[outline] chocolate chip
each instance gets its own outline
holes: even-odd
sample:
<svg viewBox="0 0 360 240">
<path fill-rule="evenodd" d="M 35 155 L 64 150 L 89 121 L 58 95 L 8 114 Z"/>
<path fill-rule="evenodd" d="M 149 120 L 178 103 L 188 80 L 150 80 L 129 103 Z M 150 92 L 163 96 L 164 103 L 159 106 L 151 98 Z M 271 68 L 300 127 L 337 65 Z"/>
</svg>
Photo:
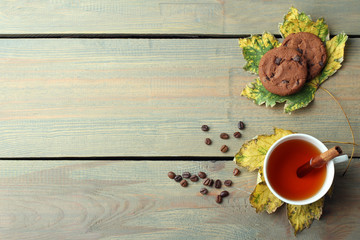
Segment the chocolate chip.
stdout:
<svg viewBox="0 0 360 240">
<path fill-rule="evenodd" d="M 206 138 L 205 141 L 206 146 L 207 145 L 211 145 L 212 144 L 212 140 L 210 138 Z"/>
<path fill-rule="evenodd" d="M 174 172 L 170 171 L 169 173 L 168 171 L 168 176 L 170 179 L 174 179 L 176 175 Z"/>
<path fill-rule="evenodd" d="M 238 127 L 241 131 L 242 130 L 245 128 L 245 124 L 241 121 L 239 121 L 238 123 Z"/>
<path fill-rule="evenodd" d="M 316 64 L 311 63 L 310 66 L 311 67 L 312 67 Z"/>
<path fill-rule="evenodd" d="M 229 196 L 229 192 L 225 190 L 221 192 L 220 195 L 222 198 Z"/>
<path fill-rule="evenodd" d="M 296 84 L 298 87 L 299 84 L 299 80 L 296 80 Z"/>
<path fill-rule="evenodd" d="M 225 186 L 230 187 L 232 185 L 232 181 L 230 180 L 225 180 L 224 183 Z"/>
<path fill-rule="evenodd" d="M 204 131 L 209 131 L 209 126 L 207 125 L 202 125 L 201 130 Z"/>
<path fill-rule="evenodd" d="M 295 49 L 300 53 L 303 54 L 303 50 L 299 48 Z"/>
<path fill-rule="evenodd" d="M 271 79 L 267 76 L 266 75 L 265 80 L 269 81 Z"/>
<path fill-rule="evenodd" d="M 221 202 L 222 204 L 222 197 L 219 195 L 217 195 L 216 199 L 216 203 L 220 204 Z"/>
<path fill-rule="evenodd" d="M 270 78 L 273 78 L 274 77 L 274 73 L 272 71 Z"/>
<path fill-rule="evenodd" d="M 233 170 L 233 175 L 236 176 L 238 176 L 240 174 L 240 170 L 236 168 Z"/>
<path fill-rule="evenodd" d="M 236 138 L 240 138 L 241 137 L 241 133 L 240 132 L 236 132 L 232 135 Z"/>
<path fill-rule="evenodd" d="M 203 179 L 207 177 L 206 173 L 202 172 L 199 172 L 198 175 L 201 179 Z"/>
<path fill-rule="evenodd" d="M 187 187 L 188 185 L 188 184 L 187 180 L 183 179 L 182 181 L 181 179 L 180 185 L 183 187 Z"/>
<path fill-rule="evenodd" d="M 176 175 L 174 179 L 176 182 L 180 182 L 182 180 L 182 176 L 180 175 Z"/>
<path fill-rule="evenodd" d="M 276 65 L 280 65 L 282 59 L 278 57 L 276 57 L 275 62 Z"/>
<path fill-rule="evenodd" d="M 282 83 L 287 84 L 290 82 L 287 80 L 282 80 Z"/>
<path fill-rule="evenodd" d="M 215 182 L 215 188 L 220 189 L 222 185 L 222 184 L 221 180 L 217 179 Z"/>
<path fill-rule="evenodd" d="M 300 60 L 300 56 L 297 55 L 292 58 L 295 62 L 299 62 Z"/>
<path fill-rule="evenodd" d="M 209 191 L 205 188 L 201 188 L 200 191 L 200 192 L 202 195 L 206 195 L 208 192 Z"/>
<path fill-rule="evenodd" d="M 199 179 L 197 175 L 192 175 L 190 178 L 191 181 L 193 182 L 197 182 Z"/>
<path fill-rule="evenodd" d="M 222 145 L 220 149 L 221 151 L 221 152 L 225 153 L 228 152 L 229 149 L 227 145 Z"/>
<path fill-rule="evenodd" d="M 188 172 L 184 172 L 182 175 L 182 177 L 187 179 L 191 177 L 191 174 Z"/>
<path fill-rule="evenodd" d="M 221 139 L 229 139 L 229 135 L 226 133 L 221 133 L 220 136 Z"/>
<path fill-rule="evenodd" d="M 322 68 L 324 65 L 323 61 L 319 61 L 319 64 Z"/>
</svg>

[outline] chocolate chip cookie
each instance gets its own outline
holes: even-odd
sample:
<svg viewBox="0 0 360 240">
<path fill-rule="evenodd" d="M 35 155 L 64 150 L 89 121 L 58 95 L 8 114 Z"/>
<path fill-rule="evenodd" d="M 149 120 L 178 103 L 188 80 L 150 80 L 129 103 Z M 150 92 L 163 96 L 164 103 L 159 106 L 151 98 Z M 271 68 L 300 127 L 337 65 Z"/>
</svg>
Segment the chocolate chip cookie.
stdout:
<svg viewBox="0 0 360 240">
<path fill-rule="evenodd" d="M 301 54 L 305 57 L 308 69 L 308 80 L 315 78 L 321 71 L 325 65 L 327 60 L 327 56 L 326 49 L 323 43 L 320 38 L 315 35 L 311 33 L 303 32 L 293 33 L 287 36 L 284 40 L 282 45 L 286 47 L 295 49 Z"/>
<path fill-rule="evenodd" d="M 269 91 L 275 94 L 282 96 L 290 95 L 296 93 L 302 88 L 306 81 L 307 77 L 307 67 L 305 58 L 297 50 L 290 48 L 284 47 L 280 47 L 271 50 L 266 53 L 261 59 L 259 63 L 259 73 L 260 79 L 264 87 Z"/>
</svg>

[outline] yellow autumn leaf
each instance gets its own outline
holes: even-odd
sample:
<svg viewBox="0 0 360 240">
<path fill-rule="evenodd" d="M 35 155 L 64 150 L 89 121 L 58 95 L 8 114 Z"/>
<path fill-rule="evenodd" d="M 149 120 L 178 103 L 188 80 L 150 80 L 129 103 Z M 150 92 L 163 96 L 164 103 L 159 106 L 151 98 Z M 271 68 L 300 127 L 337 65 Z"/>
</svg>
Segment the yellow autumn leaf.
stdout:
<svg viewBox="0 0 360 240">
<path fill-rule="evenodd" d="M 244 65 L 244 70 L 249 71 L 253 73 L 258 73 L 258 67 L 261 57 L 268 51 L 281 45 L 278 41 L 272 34 L 266 32 L 261 35 L 263 36 L 255 35 L 254 35 L 248 38 L 240 38 L 239 41 L 239 45 L 242 50 L 243 55 L 246 62 L 245 67 Z"/>
<path fill-rule="evenodd" d="M 319 220 L 322 214 L 322 211 L 324 203 L 324 197 L 313 203 L 305 205 L 295 205 L 287 204 L 287 214 L 289 221 L 292 226 L 294 230 L 295 235 L 300 232 L 305 228 L 309 228 L 312 223 L 314 219 Z"/>
<path fill-rule="evenodd" d="M 260 135 L 249 141 L 244 143 L 239 151 L 234 158 L 234 162 L 238 165 L 246 168 L 250 171 L 253 171 L 257 169 L 262 166 L 267 152 L 271 146 L 275 142 L 282 137 L 294 133 L 291 131 L 278 128 L 274 128 L 274 134 L 270 135 Z"/>
<path fill-rule="evenodd" d="M 299 12 L 297 8 L 291 7 L 288 13 L 284 17 L 283 23 L 279 25 L 279 30 L 283 37 L 285 38 L 292 33 L 303 32 L 308 32 L 313 34 L 319 37 L 323 41 L 329 40 L 328 26 L 323 18 L 318 19 L 316 22 L 313 22 L 309 16 L 302 12 Z"/>
<path fill-rule="evenodd" d="M 277 208 L 281 206 L 284 203 L 274 195 L 267 186 L 265 182 L 261 182 L 256 185 L 256 186 L 254 190 L 251 194 L 249 199 L 252 206 L 253 207 L 255 208 L 257 213 L 265 211 L 270 214 L 276 211 Z"/>
</svg>

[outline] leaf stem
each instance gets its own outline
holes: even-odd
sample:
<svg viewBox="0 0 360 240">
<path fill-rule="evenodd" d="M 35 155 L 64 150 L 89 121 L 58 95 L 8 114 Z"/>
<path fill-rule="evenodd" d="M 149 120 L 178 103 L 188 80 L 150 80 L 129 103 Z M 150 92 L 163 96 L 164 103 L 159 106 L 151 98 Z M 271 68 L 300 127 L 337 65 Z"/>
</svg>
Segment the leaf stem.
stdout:
<svg viewBox="0 0 360 240">
<path fill-rule="evenodd" d="M 330 95 L 339 106 L 344 114 L 349 126 L 352 136 L 352 138 L 353 142 L 351 143 L 353 146 L 351 155 L 347 166 L 343 174 L 342 174 L 344 177 L 350 165 L 353 158 L 354 153 L 355 149 L 355 145 L 358 146 L 358 145 L 355 141 L 354 133 L 351 125 L 346 113 L 345 112 L 343 108 L 337 99 L 330 91 L 323 87 L 319 86 L 320 90 L 321 89 Z M 349 144 L 350 143 L 345 143 L 345 144 Z M 330 141 L 329 141 L 327 142 L 332 142 Z"/>
</svg>

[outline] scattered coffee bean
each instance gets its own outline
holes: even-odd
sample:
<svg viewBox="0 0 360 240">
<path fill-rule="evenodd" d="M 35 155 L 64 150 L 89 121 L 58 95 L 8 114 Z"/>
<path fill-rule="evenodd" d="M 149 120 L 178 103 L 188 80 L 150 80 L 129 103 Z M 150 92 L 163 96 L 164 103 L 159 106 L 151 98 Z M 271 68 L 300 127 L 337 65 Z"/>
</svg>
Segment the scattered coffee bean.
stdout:
<svg viewBox="0 0 360 240">
<path fill-rule="evenodd" d="M 212 187 L 214 183 L 214 180 L 212 179 L 207 178 L 206 180 L 205 178 L 205 182 L 204 180 L 203 185 Z"/>
<path fill-rule="evenodd" d="M 188 185 L 188 184 L 187 180 L 183 179 L 182 181 L 181 179 L 180 185 L 183 187 L 187 187 Z"/>
<path fill-rule="evenodd" d="M 209 186 L 210 180 L 209 178 L 206 178 L 203 183 L 203 185 L 208 186 Z"/>
<path fill-rule="evenodd" d="M 303 54 L 303 50 L 299 48 L 295 49 L 301 54 Z"/>
<path fill-rule="evenodd" d="M 322 68 L 324 64 L 322 61 L 319 61 L 319 64 Z"/>
<path fill-rule="evenodd" d="M 208 192 L 209 191 L 205 188 L 201 188 L 200 191 L 200 192 L 202 195 L 206 195 Z"/>
<path fill-rule="evenodd" d="M 188 172 L 184 172 L 182 175 L 182 177 L 187 179 L 191 177 L 191 174 Z"/>
<path fill-rule="evenodd" d="M 282 80 L 282 83 L 287 84 L 290 82 L 287 80 Z"/>
<path fill-rule="evenodd" d="M 222 184 L 221 180 L 217 179 L 215 182 L 215 188 L 220 189 L 222 185 Z"/>
<path fill-rule="evenodd" d="M 170 171 L 169 173 L 168 171 L 168 176 L 170 179 L 174 179 L 176 175 L 174 172 Z"/>
<path fill-rule="evenodd" d="M 241 121 L 239 121 L 238 126 L 239 129 L 242 130 L 245 128 L 245 124 Z"/>
<path fill-rule="evenodd" d="M 216 199 L 216 203 L 220 204 L 222 202 L 222 198 L 221 195 L 217 195 Z"/>
<path fill-rule="evenodd" d="M 225 180 L 224 183 L 225 186 L 230 187 L 232 185 L 232 181 L 230 180 Z"/>
<path fill-rule="evenodd" d="M 220 136 L 221 139 L 229 139 L 229 135 L 226 133 L 221 133 Z"/>
<path fill-rule="evenodd" d="M 207 145 L 211 145 L 212 144 L 212 140 L 210 138 L 206 138 L 205 141 L 206 146 Z"/>
<path fill-rule="evenodd" d="M 275 64 L 278 65 L 280 65 L 282 59 L 277 57 L 275 60 Z"/>
<path fill-rule="evenodd" d="M 207 125 L 202 125 L 201 130 L 204 131 L 209 131 L 209 126 Z"/>
<path fill-rule="evenodd" d="M 197 182 L 199 179 L 197 175 L 192 175 L 190 178 L 191 181 L 193 182 Z"/>
<path fill-rule="evenodd" d="M 229 149 L 227 145 L 223 145 L 224 146 L 221 146 L 220 150 L 222 150 L 220 151 L 224 153 L 228 152 Z"/>
<path fill-rule="evenodd" d="M 236 168 L 233 170 L 233 175 L 236 176 L 238 176 L 240 174 L 240 170 Z"/>
<path fill-rule="evenodd" d="M 236 138 L 240 138 L 241 137 L 241 133 L 240 132 L 236 132 L 232 135 Z"/>
<path fill-rule="evenodd" d="M 180 175 L 176 175 L 174 179 L 176 182 L 180 182 L 182 180 L 182 176 Z"/>
<path fill-rule="evenodd" d="M 225 197 L 229 196 L 229 192 L 225 190 L 221 192 L 220 195 L 220 196 L 224 198 Z"/>
<path fill-rule="evenodd" d="M 198 175 L 201 179 L 203 179 L 207 177 L 206 173 L 204 172 L 199 172 Z"/>
<path fill-rule="evenodd" d="M 297 55 L 293 57 L 293 59 L 295 62 L 299 62 L 300 60 L 300 56 Z"/>
</svg>

